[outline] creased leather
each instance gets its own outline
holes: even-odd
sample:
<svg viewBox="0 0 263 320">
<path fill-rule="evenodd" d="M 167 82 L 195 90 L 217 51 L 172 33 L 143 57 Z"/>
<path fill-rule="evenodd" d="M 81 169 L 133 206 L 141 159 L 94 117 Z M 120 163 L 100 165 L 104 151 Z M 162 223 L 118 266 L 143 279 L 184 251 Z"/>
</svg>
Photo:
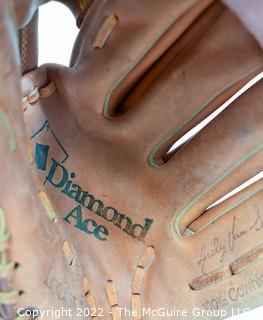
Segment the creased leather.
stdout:
<svg viewBox="0 0 263 320">
<path fill-rule="evenodd" d="M 73 308 L 72 319 L 80 319 L 76 315 L 77 308 L 103 308 L 104 319 L 114 319 L 118 307 L 136 310 L 137 315 L 126 315 L 126 319 L 163 319 L 161 315 L 141 314 L 145 309 L 186 310 L 188 319 L 216 319 L 216 313 L 209 316 L 209 311 L 224 310 L 229 317 L 234 307 L 241 311 L 262 305 L 263 290 L 262 253 L 263 242 L 262 179 L 225 201 L 213 207 L 213 203 L 262 170 L 263 139 L 262 79 L 242 95 L 185 145 L 170 156 L 165 154 L 174 142 L 217 108 L 251 79 L 262 72 L 262 50 L 236 17 L 223 5 L 217 1 L 166 1 L 165 7 L 161 1 L 115 1 L 95 1 L 87 7 L 73 51 L 70 68 L 48 63 L 23 76 L 23 97 L 30 97 L 30 93 L 38 92 L 34 101 L 27 99 L 28 104 L 23 116 L 27 127 L 24 131 L 18 96 L 3 95 L 4 107 L 14 125 L 18 148 L 16 154 L 10 154 L 7 135 L 1 125 L 3 145 L 1 149 L 3 171 L 0 184 L 5 186 L 5 196 L 0 201 L 8 215 L 8 230 L 12 236 L 10 259 L 21 263 L 21 267 L 13 278 L 13 286 L 28 293 L 17 300 L 17 307 L 33 307 L 44 311 L 50 308 Z M 106 18 L 114 14 L 119 20 L 99 50 L 91 46 Z M 17 76 L 14 81 L 7 81 L 7 92 L 18 92 Z M 31 147 L 31 163 L 26 159 L 25 140 Z M 202 315 L 193 315 L 195 308 L 205 308 Z M 44 209 L 40 204 L 38 194 L 44 203 Z M 185 319 L 180 313 L 177 319 Z"/>
</svg>

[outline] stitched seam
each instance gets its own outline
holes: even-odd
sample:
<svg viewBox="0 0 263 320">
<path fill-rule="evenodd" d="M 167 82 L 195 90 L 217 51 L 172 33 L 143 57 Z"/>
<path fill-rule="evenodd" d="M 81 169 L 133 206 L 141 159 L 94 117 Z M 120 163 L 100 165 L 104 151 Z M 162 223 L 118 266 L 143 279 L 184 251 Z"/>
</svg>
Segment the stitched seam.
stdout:
<svg viewBox="0 0 263 320">
<path fill-rule="evenodd" d="M 181 130 L 195 118 L 208 108 L 211 103 L 219 97 L 226 91 L 236 84 L 255 72 L 255 71 L 260 69 L 263 65 L 263 64 L 260 64 L 248 70 L 244 73 L 243 73 L 236 79 L 230 82 L 223 88 L 217 92 L 207 100 L 199 107 L 196 110 L 190 117 L 183 121 L 183 123 L 181 124 L 170 133 L 163 138 L 159 143 L 155 145 L 150 153 L 148 158 L 148 162 L 151 166 L 155 167 L 159 167 L 159 166 L 155 159 L 155 155 L 161 147 L 161 146 L 165 144 L 177 133 Z"/>
<path fill-rule="evenodd" d="M 249 159 L 257 153 L 263 150 L 263 145 L 261 145 L 253 149 L 244 156 L 237 162 L 233 165 L 228 168 L 220 177 L 216 179 L 206 188 L 189 203 L 177 216 L 174 223 L 174 228 L 177 234 L 182 237 L 183 236 L 180 231 L 179 225 L 182 219 L 198 200 L 227 177 Z"/>
</svg>

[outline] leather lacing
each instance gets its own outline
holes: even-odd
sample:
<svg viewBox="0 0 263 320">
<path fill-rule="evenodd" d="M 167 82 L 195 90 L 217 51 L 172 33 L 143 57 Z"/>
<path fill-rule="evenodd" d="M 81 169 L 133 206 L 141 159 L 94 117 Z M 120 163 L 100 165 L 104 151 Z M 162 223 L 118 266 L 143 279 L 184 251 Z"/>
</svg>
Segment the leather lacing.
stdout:
<svg viewBox="0 0 263 320">
<path fill-rule="evenodd" d="M 10 288 L 9 280 L 13 271 L 19 266 L 17 263 L 9 262 L 7 256 L 8 242 L 10 237 L 6 229 L 6 222 L 4 210 L 0 207 L 0 271 L 1 287 L 5 283 L 5 288 L 1 288 L 0 297 L 0 308 L 1 312 L 0 320 L 5 320 L 10 319 L 4 314 L 11 312 L 18 297 L 23 294 L 23 291 L 13 290 L 15 289 Z M 22 316 L 17 316 L 15 319 L 17 320 L 25 318 Z"/>
<path fill-rule="evenodd" d="M 43 207 L 44 208 L 47 215 L 51 221 L 56 222 L 57 222 L 57 217 L 56 212 L 50 200 L 47 195 L 44 191 L 39 191 L 38 194 L 40 200 Z"/>
<path fill-rule="evenodd" d="M 110 36 L 112 32 L 116 26 L 118 22 L 118 17 L 115 15 L 111 15 L 107 17 L 97 33 L 97 34 L 93 42 L 93 48 L 95 49 L 99 49 L 103 48 L 106 42 Z"/>
<path fill-rule="evenodd" d="M 136 268 L 134 278 L 132 284 L 131 290 L 132 294 L 132 301 L 133 319 L 139 320 L 143 320 L 141 309 L 142 311 L 142 302 L 143 286 L 146 273 L 147 270 L 150 265 L 155 257 L 155 250 L 153 246 L 148 246 L 145 250 L 142 255 L 139 259 Z M 113 280 L 109 279 L 106 284 L 106 292 L 108 301 L 111 309 L 112 319 L 115 320 L 121 320 L 121 315 L 118 302 L 117 295 L 117 289 L 115 284 Z M 86 299 L 88 307 L 92 310 L 97 310 L 95 300 L 93 295 L 91 291 L 90 285 L 88 279 L 85 277 L 83 280 L 83 289 Z M 99 316 L 93 316 L 92 319 L 99 320 Z M 68 256 L 68 250 L 63 249 L 64 253 Z M 70 254 L 70 260 L 72 259 L 71 252 Z"/>
<path fill-rule="evenodd" d="M 135 320 L 139 320 L 143 319 L 141 311 L 142 307 L 142 295 L 143 287 L 145 276 L 146 271 L 155 257 L 155 250 L 153 246 L 148 246 L 141 257 L 138 262 L 137 265 L 133 282 L 132 287 L 132 310 L 136 310 L 135 315 L 136 313 Z"/>
<path fill-rule="evenodd" d="M 47 85 L 40 88 L 36 87 L 34 87 L 32 91 L 26 96 L 22 98 L 22 107 L 23 111 L 26 111 L 29 106 L 34 104 L 38 102 L 40 98 L 46 98 L 53 94 L 56 90 L 56 87 L 54 83 L 52 82 L 51 82 L 47 84 Z"/>
<path fill-rule="evenodd" d="M 118 301 L 117 298 L 117 294 L 115 284 L 112 280 L 108 280 L 106 287 L 107 296 L 111 309 L 112 316 L 113 320 L 120 320 L 121 318 Z"/>
<path fill-rule="evenodd" d="M 192 290 L 199 290 L 205 288 L 230 277 L 240 273 L 244 271 L 259 261 L 263 260 L 263 244 L 260 245 L 247 252 L 243 255 L 236 259 L 236 260 L 229 264 L 229 266 L 214 270 L 210 272 L 197 277 L 191 281 L 189 285 Z"/>
</svg>

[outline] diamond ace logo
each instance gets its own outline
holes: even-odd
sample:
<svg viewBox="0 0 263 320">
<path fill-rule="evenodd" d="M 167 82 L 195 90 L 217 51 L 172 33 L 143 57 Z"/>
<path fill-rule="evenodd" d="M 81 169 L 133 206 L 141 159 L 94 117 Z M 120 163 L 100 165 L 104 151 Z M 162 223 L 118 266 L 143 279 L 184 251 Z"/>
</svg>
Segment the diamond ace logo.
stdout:
<svg viewBox="0 0 263 320">
<path fill-rule="evenodd" d="M 97 198 L 78 184 L 76 178 L 76 173 L 68 171 L 65 163 L 69 156 L 50 126 L 48 120 L 44 124 L 31 138 L 35 145 L 35 161 L 38 170 L 47 173 L 43 184 L 47 183 L 61 192 L 61 194 L 75 201 L 77 205 L 62 218 L 68 224 L 72 225 L 79 230 L 89 235 L 93 235 L 97 239 L 101 241 L 105 241 L 109 235 L 109 231 L 107 227 L 99 223 L 90 216 L 90 213 L 101 220 L 101 219 L 124 232 L 129 236 L 139 241 L 144 241 L 145 238 L 153 222 L 153 219 L 145 218 L 143 224 L 134 223 L 132 219 L 112 206 L 105 205 L 103 201 Z M 55 154 L 63 155 L 62 159 L 55 159 L 50 155 Z M 60 151 L 52 152 L 54 148 Z"/>
</svg>

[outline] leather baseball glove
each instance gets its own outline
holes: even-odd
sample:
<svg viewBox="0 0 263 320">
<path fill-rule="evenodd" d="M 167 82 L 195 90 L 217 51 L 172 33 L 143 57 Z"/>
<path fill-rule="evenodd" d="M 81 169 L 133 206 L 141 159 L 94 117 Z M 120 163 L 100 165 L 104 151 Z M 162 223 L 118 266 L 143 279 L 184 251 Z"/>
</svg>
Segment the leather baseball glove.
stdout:
<svg viewBox="0 0 263 320">
<path fill-rule="evenodd" d="M 211 0 L 166 0 L 100 1 L 66 1 L 74 14 L 80 31 L 73 49 L 70 67 L 50 64 L 35 68 L 36 61 L 24 67 L 21 102 L 13 22 L 9 7 L 1 2 L 0 31 L 5 44 L 1 53 L 0 129 L 1 135 L 1 229 L 1 312 L 4 319 L 29 316 L 44 319 L 62 318 L 79 319 L 221 319 L 261 305 L 263 297 L 263 213 L 262 178 L 226 198 L 229 193 L 262 171 L 263 149 L 263 131 L 262 50 L 235 15 L 220 2 Z M 201 130 L 193 129 L 221 106 L 233 102 Z M 244 93 L 239 92 L 245 85 L 249 89 Z M 34 11 L 31 4 L 30 22 Z"/>
</svg>

